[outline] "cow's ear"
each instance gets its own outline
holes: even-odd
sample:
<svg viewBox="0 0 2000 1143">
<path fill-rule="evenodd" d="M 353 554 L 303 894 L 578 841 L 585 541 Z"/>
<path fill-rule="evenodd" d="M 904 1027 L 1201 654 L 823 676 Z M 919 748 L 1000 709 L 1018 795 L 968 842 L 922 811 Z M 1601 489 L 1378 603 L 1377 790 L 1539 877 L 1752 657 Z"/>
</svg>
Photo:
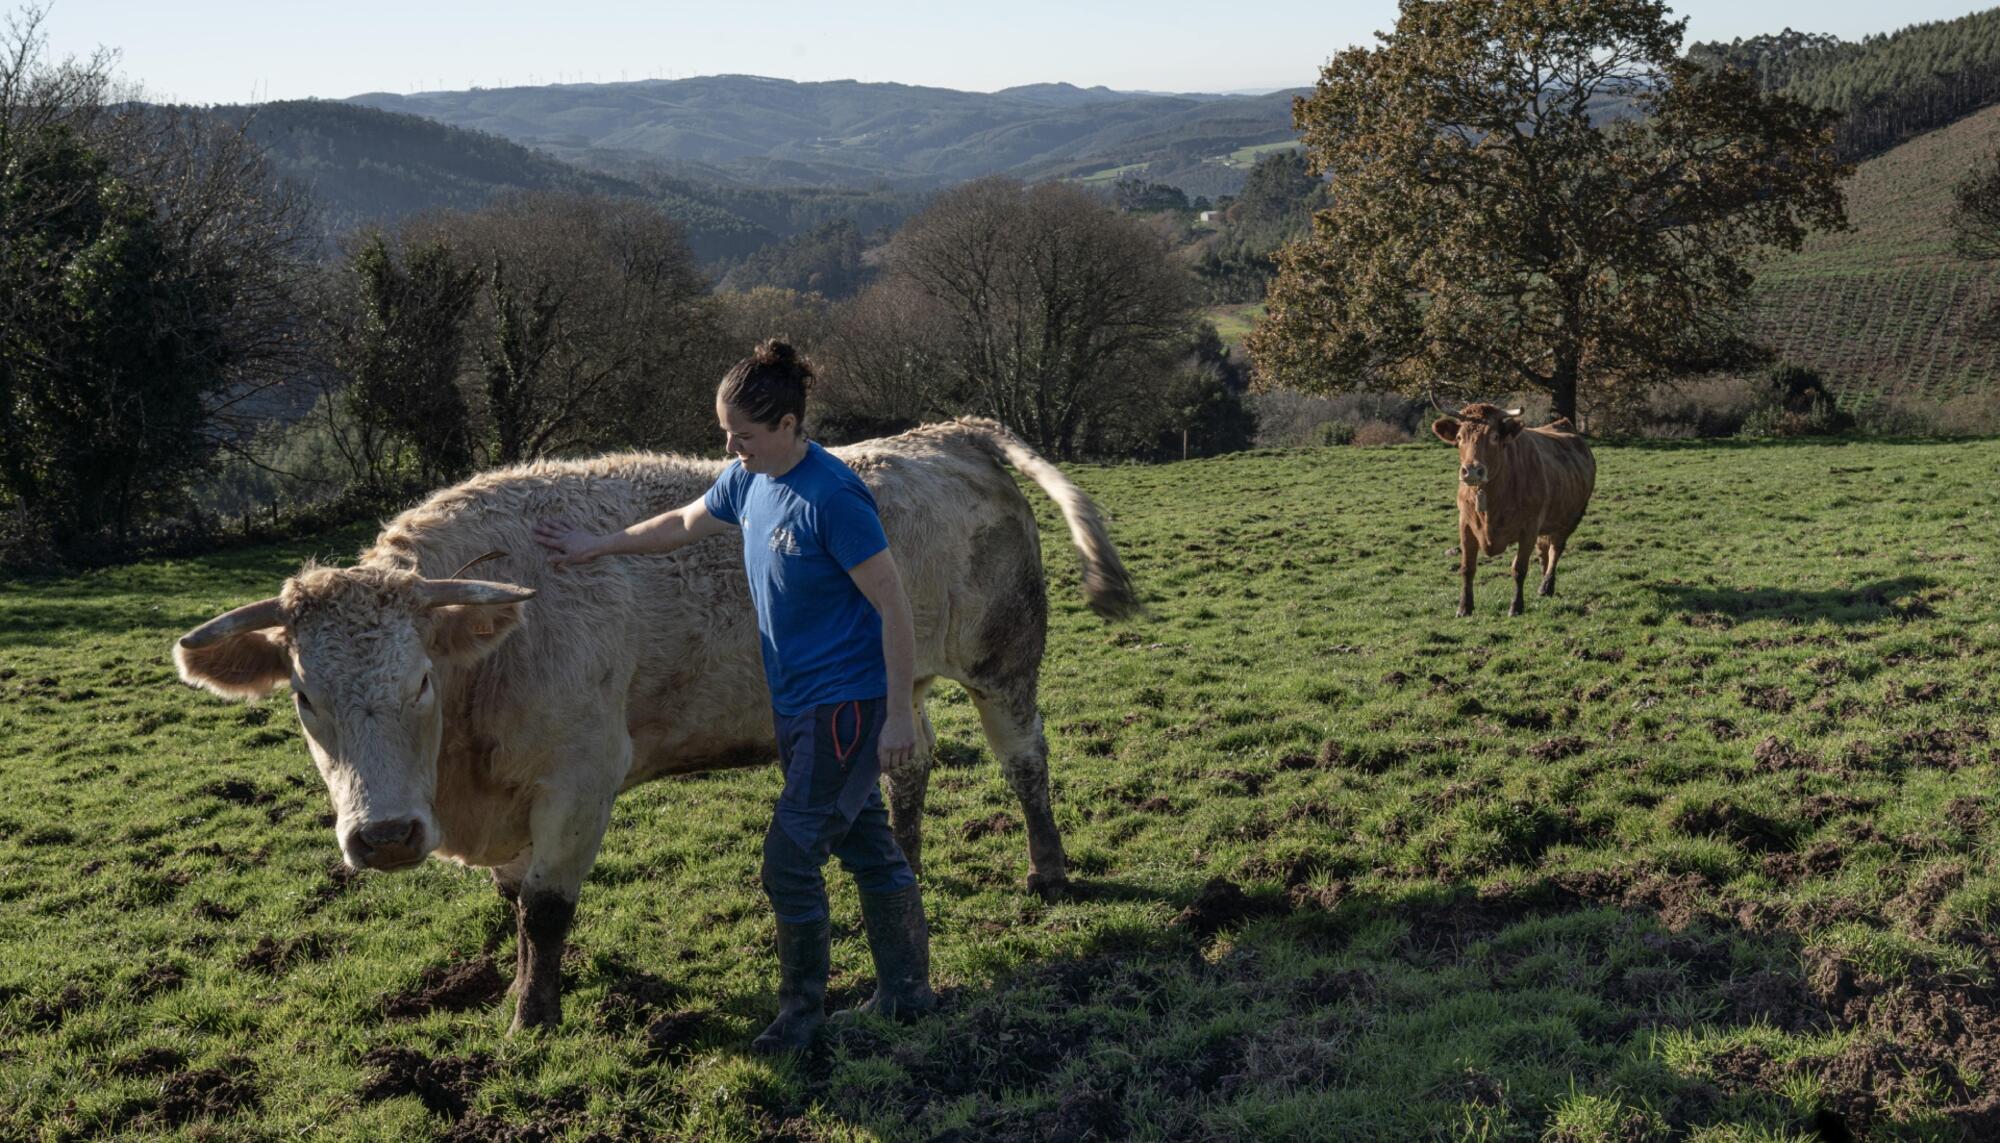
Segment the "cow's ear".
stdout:
<svg viewBox="0 0 2000 1143">
<path fill-rule="evenodd" d="M 251 699 L 263 697 L 290 678 L 290 659 L 282 638 L 282 627 L 242 631 L 215 641 L 193 646 L 184 641 L 175 645 L 174 660 L 181 680 L 226 698 Z"/>
<path fill-rule="evenodd" d="M 1447 443 L 1456 443 L 1459 429 L 1459 422 L 1455 419 L 1447 417 L 1438 420 L 1433 424 L 1432 429 L 1436 436 Z"/>
<path fill-rule="evenodd" d="M 1523 430 L 1523 424 L 1519 419 L 1509 418 L 1501 423 L 1499 430 L 1499 439 L 1504 442 L 1512 439 Z"/>
<path fill-rule="evenodd" d="M 462 666 L 477 662 L 501 645 L 523 623 L 522 601 L 508 603 L 434 607 L 428 611 L 431 627 L 429 646 L 432 658 Z"/>
</svg>

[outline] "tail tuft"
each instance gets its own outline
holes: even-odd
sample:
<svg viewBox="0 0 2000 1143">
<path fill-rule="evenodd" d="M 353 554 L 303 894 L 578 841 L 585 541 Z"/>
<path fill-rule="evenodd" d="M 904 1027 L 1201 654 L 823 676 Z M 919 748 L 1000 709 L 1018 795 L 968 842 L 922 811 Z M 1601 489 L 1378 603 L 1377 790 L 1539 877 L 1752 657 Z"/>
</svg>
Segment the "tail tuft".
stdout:
<svg viewBox="0 0 2000 1143">
<path fill-rule="evenodd" d="M 1034 481 L 1062 511 L 1082 563 L 1082 584 L 1087 604 L 1093 612 L 1107 619 L 1122 619 L 1145 615 L 1145 609 L 1111 539 L 1098 506 L 1060 470 L 996 420 L 978 417 L 960 417 L 954 422 L 966 436 L 1003 463 L 1008 463 Z"/>
</svg>

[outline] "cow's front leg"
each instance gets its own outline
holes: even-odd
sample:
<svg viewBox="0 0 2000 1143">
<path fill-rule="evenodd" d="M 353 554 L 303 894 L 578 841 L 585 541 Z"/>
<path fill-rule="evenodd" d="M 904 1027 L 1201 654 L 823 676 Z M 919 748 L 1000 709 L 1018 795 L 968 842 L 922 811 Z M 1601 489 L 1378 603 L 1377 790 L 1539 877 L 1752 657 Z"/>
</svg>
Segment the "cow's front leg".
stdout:
<svg viewBox="0 0 2000 1143">
<path fill-rule="evenodd" d="M 913 872 L 921 877 L 922 817 L 930 771 L 933 765 L 936 736 L 927 714 L 926 701 L 932 680 L 926 679 L 918 684 L 914 702 L 915 750 L 903 764 L 885 771 L 892 830 L 897 842 Z"/>
<path fill-rule="evenodd" d="M 502 866 L 491 868 L 489 872 L 503 906 L 505 924 L 519 930 L 521 882 L 528 869 L 528 855 L 525 850 L 520 856 Z M 517 940 L 517 955 L 515 976 L 508 995 L 515 995 L 526 977 L 526 943 Z M 500 935 L 497 930 L 489 939 L 487 951 L 491 952 L 499 943 Z"/>
<path fill-rule="evenodd" d="M 1477 539 L 1469 531 L 1461 531 L 1460 562 L 1461 591 L 1457 616 L 1464 617 L 1471 615 L 1473 610 L 1473 587 L 1478 557 Z"/>
<path fill-rule="evenodd" d="M 1514 591 L 1509 611 L 1509 616 L 1518 616 L 1524 613 L 1525 608 L 1524 595 L 1524 585 L 1530 563 L 1533 536 L 1522 538 L 1518 545 L 1512 564 Z"/>
<path fill-rule="evenodd" d="M 530 810 L 531 855 L 519 891 L 516 1011 L 511 1030 L 555 1026 L 560 1022 L 561 961 L 581 885 L 595 859 L 610 817 L 611 806 L 627 765 L 617 765 L 614 772 L 585 773 L 586 766 L 561 769 Z M 629 765 L 630 751 L 627 742 L 622 761 Z"/>
</svg>

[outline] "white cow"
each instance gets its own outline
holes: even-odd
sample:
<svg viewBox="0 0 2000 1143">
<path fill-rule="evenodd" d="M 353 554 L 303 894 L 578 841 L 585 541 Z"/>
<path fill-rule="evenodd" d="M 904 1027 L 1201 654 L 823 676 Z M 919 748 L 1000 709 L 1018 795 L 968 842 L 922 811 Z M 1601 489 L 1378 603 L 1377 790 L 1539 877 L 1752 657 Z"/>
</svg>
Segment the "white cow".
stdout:
<svg viewBox="0 0 2000 1143">
<path fill-rule="evenodd" d="M 654 777 L 764 762 L 775 757 L 770 707 L 739 543 L 728 536 L 662 556 L 621 556 L 558 569 L 531 537 L 537 519 L 558 516 L 602 533 L 697 499 L 720 472 L 720 462 L 657 454 L 621 454 L 583 461 L 544 462 L 483 474 L 439 493 L 390 522 L 354 568 L 304 567 L 275 597 L 237 608 L 187 633 L 174 651 L 182 680 L 227 697 L 256 698 L 289 683 L 309 748 L 333 798 L 338 842 L 353 868 L 407 869 L 433 853 L 490 871 L 519 919 L 515 1028 L 559 1020 L 559 961 L 580 886 L 594 861 L 617 793 Z M 913 867 L 920 866 L 921 816 L 934 736 L 923 707 L 931 683 L 942 676 L 965 686 L 1025 815 L 1033 890 L 1052 896 L 1067 886 L 1065 855 L 1051 812 L 1037 687 L 1046 631 L 1046 595 L 1036 520 L 1004 462 L 1030 476 L 1060 507 L 1082 560 L 1088 603 L 1110 618 L 1135 613 L 1139 605 L 1094 503 L 1060 472 L 995 421 L 966 419 L 833 450 L 872 487 L 912 606 L 917 638 L 914 701 L 920 744 L 910 764 L 887 774 L 893 830 Z M 482 579 L 455 578 L 475 561 Z"/>
</svg>

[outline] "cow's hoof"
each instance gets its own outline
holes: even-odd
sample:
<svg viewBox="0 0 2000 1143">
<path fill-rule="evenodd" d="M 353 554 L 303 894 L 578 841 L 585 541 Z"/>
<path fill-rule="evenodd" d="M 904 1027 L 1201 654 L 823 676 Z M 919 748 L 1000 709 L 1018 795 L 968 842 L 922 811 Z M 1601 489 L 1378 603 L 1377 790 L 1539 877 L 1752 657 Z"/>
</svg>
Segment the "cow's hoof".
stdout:
<svg viewBox="0 0 2000 1143">
<path fill-rule="evenodd" d="M 517 1034 L 527 1029 L 554 1028 L 560 1023 L 560 1005 L 540 1005 L 524 1003 L 517 1007 L 516 1013 L 509 1030 L 510 1035 Z"/>
<path fill-rule="evenodd" d="M 1468 617 L 1472 615 L 1472 609 L 1468 607 L 1462 606 L 1457 609 L 1456 613 L 1457 617 L 1462 618 Z"/>
<path fill-rule="evenodd" d="M 1517 603 L 1510 606 L 1508 613 L 1509 617 L 1517 617 L 1524 614 L 1525 609 L 1522 604 Z"/>
<path fill-rule="evenodd" d="M 1538 590 L 1538 595 L 1542 597 L 1553 597 L 1555 593 L 1553 586 L 1548 584 L 1543 584 Z"/>
<path fill-rule="evenodd" d="M 1048 904 L 1069 899 L 1072 895 L 1072 888 L 1067 876 L 1052 877 L 1032 872 L 1027 879 L 1027 890 Z"/>
</svg>

